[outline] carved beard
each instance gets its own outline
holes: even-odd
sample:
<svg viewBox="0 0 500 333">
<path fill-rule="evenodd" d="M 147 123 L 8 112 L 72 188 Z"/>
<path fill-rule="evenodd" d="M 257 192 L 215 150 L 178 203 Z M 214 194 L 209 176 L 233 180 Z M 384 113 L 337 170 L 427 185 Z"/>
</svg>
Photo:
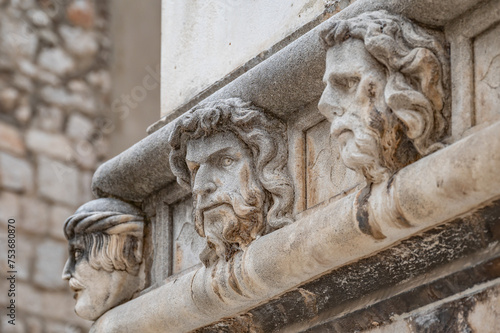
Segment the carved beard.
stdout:
<svg viewBox="0 0 500 333">
<path fill-rule="evenodd" d="M 374 107 L 370 112 L 370 125 L 361 124 L 359 118 L 348 115 L 337 123 L 332 124 L 332 133 L 340 131 L 341 128 L 350 128 L 347 132 L 338 136 L 341 155 L 344 163 L 347 167 L 359 173 L 363 174 L 367 181 L 371 183 L 377 183 L 381 182 L 387 178 L 390 172 L 382 158 L 381 144 L 387 138 L 383 138 L 387 122 Z M 348 126 L 349 123 L 359 126 Z M 389 149 L 392 144 L 389 143 Z"/>
<path fill-rule="evenodd" d="M 405 132 L 405 128 L 402 124 L 394 115 L 390 109 L 386 108 L 383 112 L 379 112 L 375 107 L 372 107 L 369 114 L 369 124 L 360 126 L 351 127 L 352 132 L 343 134 L 347 136 L 339 140 L 341 151 L 341 155 L 345 165 L 349 168 L 364 175 L 367 181 L 371 183 L 379 183 L 385 180 L 395 172 L 407 165 L 413 163 L 421 157 L 415 148 L 412 142 L 407 136 Z M 359 124 L 359 118 L 348 118 L 343 121 L 351 121 L 355 124 Z M 335 130 L 332 124 L 332 131 Z M 344 126 L 344 124 L 339 124 L 339 126 Z"/>
<path fill-rule="evenodd" d="M 233 254 L 240 249 L 247 247 L 249 243 L 255 239 L 264 232 L 265 228 L 263 211 L 265 194 L 261 188 L 257 186 L 243 186 L 240 193 L 220 193 L 213 201 L 219 205 L 203 211 L 195 208 L 195 225 L 203 227 L 204 235 L 210 248 L 214 249 L 218 257 L 228 260 Z"/>
</svg>

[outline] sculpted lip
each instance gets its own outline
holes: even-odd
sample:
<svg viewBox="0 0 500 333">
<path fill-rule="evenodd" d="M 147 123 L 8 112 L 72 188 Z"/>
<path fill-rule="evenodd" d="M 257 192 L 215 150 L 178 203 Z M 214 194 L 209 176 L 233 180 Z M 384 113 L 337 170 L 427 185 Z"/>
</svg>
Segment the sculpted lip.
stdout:
<svg viewBox="0 0 500 333">
<path fill-rule="evenodd" d="M 331 136 L 337 138 L 344 134 L 348 132 L 353 132 L 349 127 L 344 121 L 338 121 L 336 124 L 331 126 L 330 131 Z"/>
<path fill-rule="evenodd" d="M 199 211 L 203 213 L 207 212 L 225 204 L 227 203 L 223 202 L 217 202 L 213 203 L 213 202 L 199 208 Z"/>
<path fill-rule="evenodd" d="M 347 128 L 343 127 L 344 128 L 339 128 L 339 129 L 332 132 L 332 136 L 336 138 L 340 143 L 344 143 L 345 139 L 344 141 L 345 136 L 349 134 L 349 133 L 353 133 L 353 131 Z"/>
<path fill-rule="evenodd" d="M 71 280 L 70 278 L 69 284 L 70 288 L 75 294 L 84 289 L 84 288 L 78 281 L 73 278 Z"/>
</svg>

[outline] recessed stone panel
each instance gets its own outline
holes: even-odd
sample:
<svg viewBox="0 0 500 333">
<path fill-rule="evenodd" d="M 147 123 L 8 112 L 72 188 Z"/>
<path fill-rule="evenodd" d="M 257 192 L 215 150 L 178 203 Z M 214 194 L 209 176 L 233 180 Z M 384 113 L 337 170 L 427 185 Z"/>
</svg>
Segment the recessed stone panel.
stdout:
<svg viewBox="0 0 500 333">
<path fill-rule="evenodd" d="M 500 27 L 498 23 L 497 25 L 476 37 L 474 43 L 474 58 L 475 108 L 475 119 L 476 125 L 491 122 L 500 118 L 500 110 L 499 106 L 500 102 Z"/>
<path fill-rule="evenodd" d="M 306 172 L 306 198 L 307 208 L 311 207 L 345 191 L 347 191 L 362 182 L 362 178 L 353 171 L 345 167 L 340 155 L 338 144 L 331 139 L 329 133 L 330 122 L 324 120 L 306 131 Z"/>
<path fill-rule="evenodd" d="M 173 238 L 174 242 L 173 247 L 173 272 L 174 274 L 200 263 L 199 255 L 205 246 L 205 240 L 198 235 L 195 229 L 192 217 L 192 199 L 188 198 L 174 205 L 173 206 Z"/>
</svg>

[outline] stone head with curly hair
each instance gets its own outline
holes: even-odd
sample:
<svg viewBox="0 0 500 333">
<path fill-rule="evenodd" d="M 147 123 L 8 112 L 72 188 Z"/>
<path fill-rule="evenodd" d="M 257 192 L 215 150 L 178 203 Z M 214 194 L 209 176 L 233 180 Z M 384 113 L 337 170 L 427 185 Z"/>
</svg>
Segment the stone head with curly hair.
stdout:
<svg viewBox="0 0 500 333">
<path fill-rule="evenodd" d="M 321 113 L 331 121 L 331 135 L 339 143 L 342 158 L 346 166 L 363 174 L 369 183 L 379 183 L 404 166 L 442 147 L 442 141 L 447 133 L 449 113 L 446 96 L 448 78 L 447 57 L 442 38 L 438 32 L 427 30 L 400 16 L 383 11 L 364 13 L 352 19 L 333 21 L 331 25 L 320 34 L 327 49 L 326 69 L 324 79 L 326 86 L 318 106 Z"/>
<path fill-rule="evenodd" d="M 207 264 L 211 258 L 229 258 L 237 251 L 246 247 L 256 238 L 290 223 L 293 200 L 293 187 L 287 169 L 286 127 L 282 122 L 249 103 L 236 98 L 232 98 L 199 105 L 180 118 L 177 122 L 169 138 L 171 148 L 170 165 L 180 184 L 191 188 L 194 200 L 194 215 L 195 227 L 199 235 L 207 239 L 208 250 L 200 258 Z"/>
</svg>

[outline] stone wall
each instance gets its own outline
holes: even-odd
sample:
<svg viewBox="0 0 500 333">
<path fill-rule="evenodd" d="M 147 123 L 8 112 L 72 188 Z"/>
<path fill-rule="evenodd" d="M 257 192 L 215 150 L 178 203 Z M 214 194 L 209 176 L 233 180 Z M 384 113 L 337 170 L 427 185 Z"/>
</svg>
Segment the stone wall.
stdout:
<svg viewBox="0 0 500 333">
<path fill-rule="evenodd" d="M 3 309 L 0 333 L 15 332 L 85 332 L 90 323 L 77 317 L 73 310 L 74 302 L 66 282 L 60 278 L 67 255 L 67 246 L 62 229 L 63 222 L 82 203 L 92 199 L 90 185 L 93 172 L 106 154 L 106 136 L 109 124 L 104 121 L 103 113 L 110 108 L 110 81 L 109 66 L 110 50 L 108 1 L 76 0 L 2 0 L 0 4 L 0 225 L 2 229 L 0 241 L 1 309 L 6 307 L 7 237 L 7 220 L 11 217 L 15 218 L 16 234 L 16 326 L 8 325 Z"/>
</svg>

